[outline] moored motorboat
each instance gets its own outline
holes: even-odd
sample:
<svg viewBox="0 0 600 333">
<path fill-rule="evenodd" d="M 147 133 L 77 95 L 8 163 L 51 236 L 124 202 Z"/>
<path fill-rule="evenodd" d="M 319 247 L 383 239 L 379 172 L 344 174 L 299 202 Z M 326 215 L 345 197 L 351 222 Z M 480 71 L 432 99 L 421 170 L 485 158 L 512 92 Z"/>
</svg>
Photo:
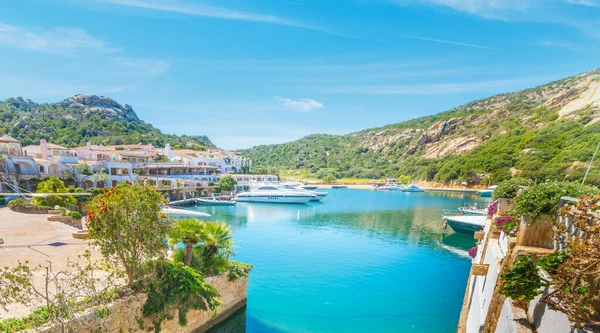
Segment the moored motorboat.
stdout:
<svg viewBox="0 0 600 333">
<path fill-rule="evenodd" d="M 475 203 L 471 204 L 465 204 L 465 206 L 457 208 L 462 214 L 467 215 L 476 215 L 483 216 L 487 215 L 487 209 L 479 206 Z"/>
<path fill-rule="evenodd" d="M 305 191 L 290 190 L 270 185 L 263 185 L 265 186 L 260 186 L 249 191 L 240 193 L 235 197 L 236 201 L 241 202 L 271 203 L 303 204 L 308 202 L 317 198 L 315 194 Z"/>
<path fill-rule="evenodd" d="M 348 187 L 345 185 L 332 185 L 331 188 L 334 189 L 345 189 Z"/>
<path fill-rule="evenodd" d="M 443 218 L 446 222 L 453 230 L 457 232 L 470 234 L 484 229 L 486 216 L 469 216 L 461 215 L 459 216 L 444 216 Z"/>
<path fill-rule="evenodd" d="M 210 198 L 212 199 L 202 198 L 198 198 L 195 200 L 197 204 L 203 205 L 222 206 L 231 206 L 236 204 L 236 201 L 232 200 L 219 200 L 214 197 Z"/>
<path fill-rule="evenodd" d="M 401 189 L 401 191 L 406 192 L 423 192 L 425 191 L 418 186 L 414 184 L 411 184 Z"/>
<path fill-rule="evenodd" d="M 328 193 L 324 191 L 312 190 L 306 190 L 301 184 L 295 183 L 283 183 L 278 187 L 287 190 L 298 191 L 302 191 L 313 194 L 317 196 L 310 201 L 319 201 L 325 197 Z"/>
<path fill-rule="evenodd" d="M 487 210 L 483 209 L 472 208 L 468 207 L 461 207 L 457 209 L 463 214 L 466 215 L 472 215 L 483 216 L 487 215 Z"/>
<path fill-rule="evenodd" d="M 319 187 L 315 185 L 302 185 L 301 188 L 305 190 L 313 191 L 318 189 Z"/>
<path fill-rule="evenodd" d="M 491 197 L 493 193 L 493 190 L 489 189 L 485 189 L 487 190 L 481 190 L 477 192 L 480 196 L 481 197 Z"/>
<path fill-rule="evenodd" d="M 161 209 L 161 212 L 175 218 L 184 218 L 189 217 L 206 218 L 211 217 L 211 215 L 207 213 L 194 211 L 192 210 L 177 208 L 170 207 L 166 206 Z"/>
</svg>

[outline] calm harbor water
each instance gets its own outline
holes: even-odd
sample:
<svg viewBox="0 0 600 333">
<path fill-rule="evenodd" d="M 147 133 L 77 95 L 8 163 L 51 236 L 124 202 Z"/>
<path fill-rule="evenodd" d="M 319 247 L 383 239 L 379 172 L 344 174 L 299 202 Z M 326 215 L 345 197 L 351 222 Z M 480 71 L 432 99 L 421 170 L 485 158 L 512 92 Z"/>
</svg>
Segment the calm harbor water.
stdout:
<svg viewBox="0 0 600 333">
<path fill-rule="evenodd" d="M 340 189 L 332 189 L 323 201 L 304 205 L 255 204 L 242 203 L 229 207 L 195 207 L 191 209 L 206 212 L 231 225 L 236 244 L 235 259 L 254 265 L 249 282 L 247 308 L 223 324 L 217 331 L 246 332 L 455 332 L 470 265 L 470 261 L 466 251 L 475 243 L 472 238 L 443 229 L 442 210 L 454 210 L 465 202 L 479 201 L 476 196 L 451 193 L 411 193 Z"/>
</svg>

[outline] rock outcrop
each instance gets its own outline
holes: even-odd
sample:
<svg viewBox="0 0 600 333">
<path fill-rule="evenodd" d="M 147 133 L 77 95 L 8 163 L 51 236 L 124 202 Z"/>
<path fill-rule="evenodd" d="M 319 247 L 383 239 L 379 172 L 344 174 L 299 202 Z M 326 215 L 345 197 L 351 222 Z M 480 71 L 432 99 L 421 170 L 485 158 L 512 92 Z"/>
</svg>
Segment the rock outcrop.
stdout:
<svg viewBox="0 0 600 333">
<path fill-rule="evenodd" d="M 419 138 L 414 145 L 408 148 L 405 154 L 413 154 L 421 148 L 424 148 L 425 145 L 438 142 L 443 136 L 449 134 L 454 131 L 465 123 L 465 120 L 461 118 L 452 118 L 445 121 L 440 121 L 435 123 L 426 130 Z M 437 156 L 438 154 L 434 152 L 430 154 Z"/>
<path fill-rule="evenodd" d="M 87 109 L 86 112 L 101 112 L 111 117 L 115 117 L 136 122 L 140 120 L 130 105 L 123 106 L 117 102 L 109 98 L 95 95 L 85 95 L 79 94 L 64 100 L 60 104 L 61 106 L 66 108 L 71 107 Z"/>
</svg>

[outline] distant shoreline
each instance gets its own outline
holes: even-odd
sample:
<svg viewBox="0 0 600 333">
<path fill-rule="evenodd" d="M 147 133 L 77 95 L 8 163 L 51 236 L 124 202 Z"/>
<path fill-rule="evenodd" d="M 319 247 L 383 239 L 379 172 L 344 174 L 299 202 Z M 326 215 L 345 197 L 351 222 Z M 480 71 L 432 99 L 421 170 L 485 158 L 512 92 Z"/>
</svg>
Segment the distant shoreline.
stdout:
<svg viewBox="0 0 600 333">
<path fill-rule="evenodd" d="M 445 192 L 468 193 L 476 193 L 480 190 L 476 189 L 469 189 L 453 188 L 421 187 L 425 190 L 429 192 Z M 375 186 L 369 185 L 343 185 L 350 189 L 373 190 Z M 330 189 L 337 184 L 331 185 L 314 185 L 319 187 L 317 188 Z"/>
</svg>

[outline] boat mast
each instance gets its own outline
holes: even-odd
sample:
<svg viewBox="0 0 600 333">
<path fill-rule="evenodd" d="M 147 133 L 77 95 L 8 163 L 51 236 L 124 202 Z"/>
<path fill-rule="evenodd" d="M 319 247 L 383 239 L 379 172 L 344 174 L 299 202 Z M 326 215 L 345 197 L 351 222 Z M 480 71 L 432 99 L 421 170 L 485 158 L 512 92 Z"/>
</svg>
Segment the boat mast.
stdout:
<svg viewBox="0 0 600 333">
<path fill-rule="evenodd" d="M 599 148 L 600 148 L 600 142 L 599 142 L 597 147 L 589 164 L 583 179 L 582 181 L 582 185 L 583 185 L 586 179 L 591 167 L 597 153 Z"/>
</svg>

